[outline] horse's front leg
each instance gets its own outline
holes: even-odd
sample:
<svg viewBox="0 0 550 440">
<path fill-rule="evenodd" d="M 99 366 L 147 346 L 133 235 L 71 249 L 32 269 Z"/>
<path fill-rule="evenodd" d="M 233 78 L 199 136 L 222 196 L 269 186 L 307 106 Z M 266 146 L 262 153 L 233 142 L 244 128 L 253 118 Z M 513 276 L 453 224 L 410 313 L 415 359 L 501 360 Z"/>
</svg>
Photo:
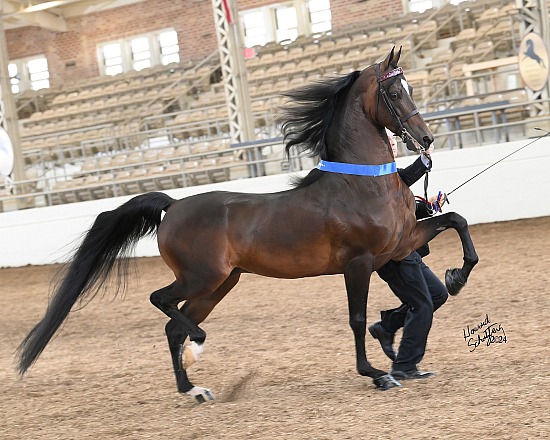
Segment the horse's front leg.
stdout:
<svg viewBox="0 0 550 440">
<path fill-rule="evenodd" d="M 345 280 L 348 299 L 349 317 L 349 323 L 354 335 L 355 343 L 357 372 L 361 375 L 373 378 L 373 383 L 380 389 L 388 389 L 400 385 L 392 376 L 384 371 L 374 368 L 367 360 L 365 340 L 366 332 L 366 311 L 370 279 L 373 269 L 373 257 L 356 257 L 349 262 L 346 267 L 344 273 Z"/>
<path fill-rule="evenodd" d="M 450 228 L 456 230 L 460 238 L 463 249 L 464 260 L 462 268 L 455 268 L 446 270 L 445 280 L 446 286 L 450 295 L 457 295 L 466 283 L 473 268 L 479 261 L 469 230 L 467 220 L 455 212 L 448 213 L 426 219 L 418 222 L 415 229 L 416 241 L 416 248 L 427 243 L 436 236 L 443 231 Z"/>
</svg>

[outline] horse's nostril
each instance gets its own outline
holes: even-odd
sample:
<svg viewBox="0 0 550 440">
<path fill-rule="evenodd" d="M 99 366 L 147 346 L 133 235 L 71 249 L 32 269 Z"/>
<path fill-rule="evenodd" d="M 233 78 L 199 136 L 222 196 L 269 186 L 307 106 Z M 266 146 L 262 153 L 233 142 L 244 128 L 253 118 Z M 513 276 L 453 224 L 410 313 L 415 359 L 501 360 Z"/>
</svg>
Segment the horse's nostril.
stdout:
<svg viewBox="0 0 550 440">
<path fill-rule="evenodd" d="M 423 139 L 423 143 L 425 147 L 430 147 L 428 146 L 432 143 L 432 139 L 428 136 L 424 136 Z"/>
</svg>

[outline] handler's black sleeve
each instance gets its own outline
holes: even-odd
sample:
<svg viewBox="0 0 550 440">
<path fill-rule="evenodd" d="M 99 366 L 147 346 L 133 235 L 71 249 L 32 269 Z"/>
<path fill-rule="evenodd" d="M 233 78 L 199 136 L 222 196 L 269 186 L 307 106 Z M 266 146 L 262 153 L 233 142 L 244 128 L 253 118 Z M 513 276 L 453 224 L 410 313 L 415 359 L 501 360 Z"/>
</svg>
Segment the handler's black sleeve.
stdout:
<svg viewBox="0 0 550 440">
<path fill-rule="evenodd" d="M 398 174 L 407 186 L 410 186 L 416 182 L 422 177 L 423 177 L 427 169 L 421 159 L 421 155 L 413 163 L 405 168 L 401 168 L 397 170 Z"/>
<path fill-rule="evenodd" d="M 399 175 L 406 185 L 410 186 L 416 182 L 422 177 L 423 177 L 427 169 L 420 156 L 413 163 L 405 168 L 399 169 L 397 171 Z M 424 202 L 417 202 L 416 207 L 416 214 L 417 220 L 431 216 L 427 211 L 427 206 L 418 206 Z M 428 255 L 430 251 L 428 244 L 426 244 L 417 249 L 417 251 L 422 258 Z"/>
</svg>

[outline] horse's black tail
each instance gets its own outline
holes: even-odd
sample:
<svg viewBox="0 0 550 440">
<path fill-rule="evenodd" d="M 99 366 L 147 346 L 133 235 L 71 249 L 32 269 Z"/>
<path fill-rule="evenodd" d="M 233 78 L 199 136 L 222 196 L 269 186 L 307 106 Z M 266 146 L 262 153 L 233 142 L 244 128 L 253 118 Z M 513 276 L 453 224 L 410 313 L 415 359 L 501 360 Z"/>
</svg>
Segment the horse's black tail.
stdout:
<svg viewBox="0 0 550 440">
<path fill-rule="evenodd" d="M 135 197 L 114 210 L 101 213 L 87 232 L 81 244 L 75 252 L 71 262 L 67 264 L 66 271 L 54 293 L 44 317 L 31 331 L 18 347 L 19 363 L 18 369 L 21 375 L 33 364 L 64 321 L 75 303 L 87 296 L 93 296 L 104 284 L 115 266 L 128 261 L 128 257 L 140 238 L 155 233 L 161 221 L 161 213 L 169 207 L 175 200 L 163 193 L 153 192 Z M 126 272 L 119 270 L 118 288 L 122 281 L 126 282 Z"/>
</svg>

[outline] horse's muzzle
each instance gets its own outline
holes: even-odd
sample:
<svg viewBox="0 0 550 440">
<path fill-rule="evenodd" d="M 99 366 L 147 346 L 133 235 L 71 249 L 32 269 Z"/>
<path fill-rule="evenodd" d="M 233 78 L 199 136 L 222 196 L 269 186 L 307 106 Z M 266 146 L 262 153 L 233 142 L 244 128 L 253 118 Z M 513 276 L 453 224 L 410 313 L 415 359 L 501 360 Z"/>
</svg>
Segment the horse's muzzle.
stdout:
<svg viewBox="0 0 550 440">
<path fill-rule="evenodd" d="M 415 152 L 421 152 L 427 150 L 430 146 L 433 141 L 429 136 L 424 136 L 422 140 L 422 145 L 419 144 L 416 140 L 409 136 L 409 137 L 405 143 L 408 150 Z"/>
<path fill-rule="evenodd" d="M 418 143 L 411 137 L 409 137 L 406 142 L 405 144 L 407 148 L 409 151 L 418 152 L 422 149 L 420 147 L 419 149 Z"/>
</svg>

